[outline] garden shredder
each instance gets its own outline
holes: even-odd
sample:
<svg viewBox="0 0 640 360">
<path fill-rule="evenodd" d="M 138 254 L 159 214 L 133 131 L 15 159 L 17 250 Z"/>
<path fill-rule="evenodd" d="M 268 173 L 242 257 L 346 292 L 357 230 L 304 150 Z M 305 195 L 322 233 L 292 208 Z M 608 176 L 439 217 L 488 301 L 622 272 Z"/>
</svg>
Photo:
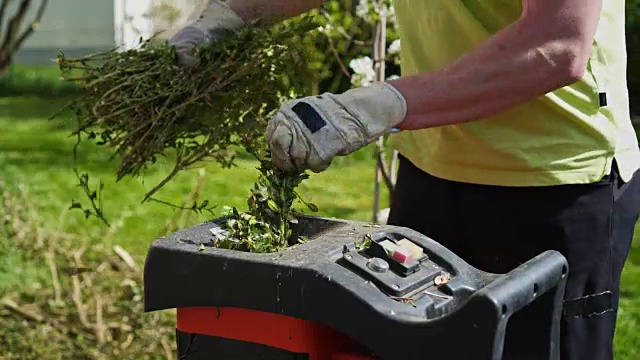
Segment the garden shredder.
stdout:
<svg viewBox="0 0 640 360">
<path fill-rule="evenodd" d="M 224 219 L 214 220 L 170 234 L 155 241 L 147 256 L 144 275 L 145 312 L 177 308 L 177 346 L 180 359 L 242 360 L 257 359 L 282 360 L 324 360 L 501 359 L 504 349 L 513 345 L 513 339 L 528 335 L 526 343 L 530 355 L 536 359 L 558 359 L 559 321 L 568 265 L 561 253 L 553 251 L 543 253 L 505 274 L 487 273 L 474 268 L 433 239 L 407 228 L 317 217 L 302 217 L 294 232 L 307 236 L 309 240 L 278 253 L 258 254 L 217 248 L 212 245 Z M 527 310 L 544 308 L 548 316 L 526 317 Z M 527 334 L 533 328 L 547 329 L 542 338 Z"/>
</svg>

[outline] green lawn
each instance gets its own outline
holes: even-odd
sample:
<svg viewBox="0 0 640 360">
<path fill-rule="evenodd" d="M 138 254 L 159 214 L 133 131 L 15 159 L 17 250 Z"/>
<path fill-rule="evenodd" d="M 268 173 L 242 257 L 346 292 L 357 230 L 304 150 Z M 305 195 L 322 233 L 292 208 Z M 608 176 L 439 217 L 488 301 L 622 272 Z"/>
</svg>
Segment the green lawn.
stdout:
<svg viewBox="0 0 640 360">
<path fill-rule="evenodd" d="M 0 127 L 5 130 L 0 133 L 0 168 L 5 181 L 10 185 L 24 184 L 29 187 L 32 197 L 38 200 L 38 211 L 55 223 L 60 212 L 71 204 L 71 199 L 77 199 L 88 205 L 80 189 L 75 186 L 77 182 L 72 171 L 73 161 L 71 150 L 76 139 L 68 136 L 71 123 L 59 120 L 47 121 L 46 117 L 59 109 L 64 102 L 59 100 L 38 100 L 18 98 L 9 100 L 0 100 Z M 122 180 L 119 184 L 114 182 L 115 161 L 109 163 L 109 153 L 100 147 L 88 145 L 81 149 L 80 172 L 87 171 L 96 185 L 98 178 L 105 182 L 105 213 L 114 226 L 118 228 L 107 241 L 125 246 L 142 257 L 151 241 L 162 234 L 158 225 L 169 221 L 175 209 L 165 205 L 154 203 L 140 204 L 144 194 L 167 174 L 170 164 L 161 164 L 145 174 L 143 178 Z M 331 169 L 321 174 L 315 174 L 301 186 L 300 193 L 306 199 L 319 206 L 321 215 L 364 220 L 370 220 L 373 195 L 374 164 L 370 149 L 366 149 L 347 158 L 338 159 Z M 201 199 L 208 199 L 211 203 L 243 207 L 250 189 L 258 174 L 253 161 L 240 159 L 236 168 L 223 169 L 214 164 L 208 164 L 200 169 L 194 169 L 180 175 L 153 197 L 177 204 L 182 201 L 196 185 L 200 171 L 204 171 L 206 178 Z M 66 231 L 85 233 L 88 237 L 102 232 L 102 228 L 97 220 L 87 221 L 78 213 L 67 218 Z M 210 215 L 205 214 L 193 219 L 192 223 L 204 220 Z"/>
<path fill-rule="evenodd" d="M 102 179 L 105 183 L 106 214 L 113 226 L 108 230 L 96 219 L 85 220 L 79 212 L 68 213 L 61 221 L 61 216 L 75 198 L 87 204 L 71 170 L 72 162 L 71 149 L 75 139 L 68 137 L 70 124 L 64 120 L 46 121 L 47 117 L 61 107 L 64 101 L 58 99 L 40 100 L 25 98 L 0 99 L 0 159 L 0 178 L 11 188 L 16 189 L 22 185 L 28 188 L 32 202 L 32 211 L 42 218 L 43 233 L 61 230 L 80 235 L 89 243 L 119 244 L 130 251 L 141 263 L 150 243 L 165 232 L 165 226 L 176 213 L 171 207 L 156 203 L 139 204 L 144 192 L 152 187 L 168 171 L 168 166 L 160 166 L 146 174 L 144 179 L 125 180 L 116 184 L 113 180 L 114 163 L 108 163 L 108 155 L 102 148 L 84 147 L 80 171 L 88 171 L 93 179 Z M 351 219 L 369 220 L 371 215 L 374 169 L 371 149 L 365 149 L 351 156 L 339 159 L 327 172 L 313 175 L 302 187 L 301 194 L 308 200 L 319 205 L 321 215 Z M 640 335 L 637 330 L 640 319 L 640 249 L 636 241 L 623 278 L 623 295 L 617 339 L 617 359 L 636 359 L 634 353 L 640 345 Z M 203 166 L 205 180 L 201 198 L 216 204 L 242 207 L 257 173 L 252 162 L 242 159 L 236 169 L 224 170 L 214 165 Z M 17 286 L 23 286 L 41 275 L 28 264 L 21 264 L 14 252 L 8 251 L 3 254 L 0 246 L 0 295 Z M 161 199 L 179 204 L 193 188 L 199 179 L 200 168 L 182 174 L 156 196 Z M 192 217 L 185 224 L 194 224 L 209 218 L 209 213 Z"/>
</svg>

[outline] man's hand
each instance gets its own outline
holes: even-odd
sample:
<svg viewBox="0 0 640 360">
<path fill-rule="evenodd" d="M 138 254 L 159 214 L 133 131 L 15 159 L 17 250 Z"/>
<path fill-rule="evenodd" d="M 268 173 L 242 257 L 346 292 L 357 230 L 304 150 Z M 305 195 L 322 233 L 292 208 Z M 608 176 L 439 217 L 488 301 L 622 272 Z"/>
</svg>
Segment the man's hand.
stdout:
<svg viewBox="0 0 640 360">
<path fill-rule="evenodd" d="M 276 167 L 289 171 L 303 171 L 308 169 L 317 173 L 325 170 L 331 163 L 334 157 L 347 155 L 371 143 L 403 121 L 406 115 L 406 100 L 392 85 L 381 83 L 350 90 L 338 95 L 327 93 L 318 96 L 308 97 L 291 101 L 284 105 L 276 115 L 269 122 L 266 133 L 266 138 L 269 144 L 273 163 Z"/>
<path fill-rule="evenodd" d="M 190 66 L 195 64 L 197 60 L 192 52 L 195 47 L 201 44 L 208 44 L 217 41 L 221 41 L 227 31 L 232 31 L 243 25 L 244 21 L 226 4 L 217 0 L 209 0 L 205 7 L 200 7 L 191 14 L 186 25 L 168 40 L 169 45 L 175 45 L 178 61 L 181 64 Z"/>
</svg>

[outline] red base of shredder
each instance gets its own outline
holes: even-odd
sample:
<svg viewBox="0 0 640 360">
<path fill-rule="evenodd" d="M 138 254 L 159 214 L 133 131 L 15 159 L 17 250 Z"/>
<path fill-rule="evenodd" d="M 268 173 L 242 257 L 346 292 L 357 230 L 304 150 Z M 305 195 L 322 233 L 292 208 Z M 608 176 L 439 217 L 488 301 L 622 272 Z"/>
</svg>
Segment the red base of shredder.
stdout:
<svg viewBox="0 0 640 360">
<path fill-rule="evenodd" d="M 208 359 L 213 360 L 243 360 L 258 359 L 281 360 L 377 360 L 374 356 L 368 355 L 366 350 L 358 343 L 338 332 L 319 323 L 271 313 L 235 308 L 197 307 L 199 308 L 177 308 L 177 329 L 179 358 L 186 360 Z"/>
</svg>

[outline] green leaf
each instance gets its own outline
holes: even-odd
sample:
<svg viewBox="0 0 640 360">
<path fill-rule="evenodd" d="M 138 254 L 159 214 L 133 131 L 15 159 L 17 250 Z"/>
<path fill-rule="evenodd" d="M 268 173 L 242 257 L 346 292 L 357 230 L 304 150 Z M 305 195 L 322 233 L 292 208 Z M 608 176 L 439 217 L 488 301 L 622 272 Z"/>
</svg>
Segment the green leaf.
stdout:
<svg viewBox="0 0 640 360">
<path fill-rule="evenodd" d="M 268 201 L 267 199 L 267 204 L 270 209 L 277 212 L 278 211 L 280 210 L 275 202 L 271 199 L 269 199 Z"/>
<path fill-rule="evenodd" d="M 77 202 L 74 200 L 72 200 L 72 204 L 70 205 L 69 210 L 74 209 L 81 209 L 82 207 L 82 205 L 78 202 Z"/>
</svg>

